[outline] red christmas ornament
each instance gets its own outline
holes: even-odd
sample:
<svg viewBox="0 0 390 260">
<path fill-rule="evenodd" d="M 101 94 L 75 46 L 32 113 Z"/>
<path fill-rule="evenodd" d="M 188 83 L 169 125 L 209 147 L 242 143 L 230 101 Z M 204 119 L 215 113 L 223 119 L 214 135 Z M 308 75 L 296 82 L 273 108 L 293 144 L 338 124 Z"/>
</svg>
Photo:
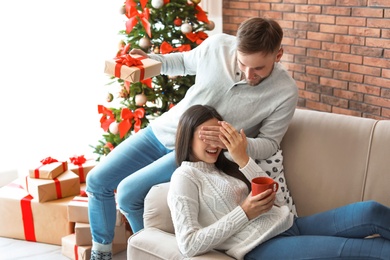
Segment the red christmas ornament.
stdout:
<svg viewBox="0 0 390 260">
<path fill-rule="evenodd" d="M 177 26 L 181 26 L 182 24 L 182 19 L 178 18 L 177 17 L 174 21 L 174 25 Z"/>
</svg>

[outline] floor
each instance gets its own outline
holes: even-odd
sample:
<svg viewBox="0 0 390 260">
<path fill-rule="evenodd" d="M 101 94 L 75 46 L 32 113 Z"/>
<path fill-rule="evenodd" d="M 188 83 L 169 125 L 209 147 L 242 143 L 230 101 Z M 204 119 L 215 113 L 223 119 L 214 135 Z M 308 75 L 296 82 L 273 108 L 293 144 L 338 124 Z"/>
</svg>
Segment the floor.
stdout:
<svg viewBox="0 0 390 260">
<path fill-rule="evenodd" d="M 21 240 L 0 237 L 0 260 L 49 260 L 69 260 L 69 258 L 61 254 L 61 246 L 32 242 Z M 113 260 L 126 260 L 126 250 L 113 256 Z"/>
</svg>

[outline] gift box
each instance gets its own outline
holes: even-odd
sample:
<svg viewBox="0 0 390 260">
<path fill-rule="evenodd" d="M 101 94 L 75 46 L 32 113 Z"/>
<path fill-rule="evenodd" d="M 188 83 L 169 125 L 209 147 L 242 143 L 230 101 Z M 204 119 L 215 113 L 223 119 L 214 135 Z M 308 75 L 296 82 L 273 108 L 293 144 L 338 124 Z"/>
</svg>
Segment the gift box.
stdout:
<svg viewBox="0 0 390 260">
<path fill-rule="evenodd" d="M 75 196 L 68 204 L 68 220 L 71 222 L 85 223 L 89 223 L 88 210 L 88 203 L 89 197 Z M 119 208 L 117 208 L 116 215 L 116 226 L 121 226 L 124 222 L 124 217 L 120 211 L 119 212 Z"/>
<path fill-rule="evenodd" d="M 87 197 L 86 188 L 86 183 L 80 183 L 80 194 L 79 196 L 83 197 Z"/>
<path fill-rule="evenodd" d="M 87 246 L 78 246 L 76 243 L 76 234 L 71 234 L 62 238 L 62 245 L 61 250 L 63 255 L 71 259 L 75 259 L 80 260 L 82 259 L 89 260 L 91 255 L 91 250 L 92 246 L 91 245 Z M 116 242 L 115 234 L 114 239 L 112 246 L 112 251 L 113 255 L 114 255 L 127 249 L 127 241 L 128 237 L 127 237 L 120 243 Z"/>
<path fill-rule="evenodd" d="M 105 61 L 105 68 L 104 72 L 108 74 L 122 79 L 126 81 L 133 82 L 138 82 L 145 79 L 153 77 L 160 74 L 162 64 L 158 61 L 152 59 L 137 55 L 131 56 L 127 54 L 116 58 Z"/>
<path fill-rule="evenodd" d="M 63 198 L 71 196 L 76 196 L 80 195 L 80 187 L 79 176 L 73 172 L 68 170 L 63 173 L 57 177 L 52 180 L 46 179 L 36 179 L 26 175 L 26 181 L 23 183 L 26 190 L 36 199 L 40 202 L 44 202 Z"/>
<path fill-rule="evenodd" d="M 67 206 L 72 197 L 62 199 L 48 202 L 42 203 L 32 197 L 21 185 L 22 180 L 18 179 L 0 189 L 0 206 L 1 210 L 0 219 L 0 236 L 30 241 L 35 242 L 39 242 L 57 245 L 61 245 L 61 238 L 74 232 L 74 223 L 68 222 L 67 211 Z"/>
<path fill-rule="evenodd" d="M 75 223 L 75 244 L 79 246 L 87 246 L 92 245 L 92 237 L 91 233 L 90 224 L 86 223 Z M 124 224 L 120 226 L 115 226 L 115 233 L 113 241 L 113 243 L 120 244 L 126 243 L 128 238 L 130 237 L 131 233 L 126 230 L 126 226 Z"/>
<path fill-rule="evenodd" d="M 41 161 L 41 165 L 39 165 L 31 169 L 29 169 L 29 175 L 31 178 L 44 179 L 53 179 L 57 177 L 68 169 L 68 165 L 67 162 L 60 162 L 50 157 L 48 157 L 42 160 Z"/>
<path fill-rule="evenodd" d="M 85 159 L 84 156 L 78 156 L 76 157 L 72 157 L 71 156 L 70 161 L 68 164 L 68 169 L 72 171 L 78 175 L 80 179 L 80 183 L 85 183 L 86 181 L 86 177 L 89 171 L 94 168 L 94 167 L 97 163 L 96 160 L 92 159 Z"/>
</svg>

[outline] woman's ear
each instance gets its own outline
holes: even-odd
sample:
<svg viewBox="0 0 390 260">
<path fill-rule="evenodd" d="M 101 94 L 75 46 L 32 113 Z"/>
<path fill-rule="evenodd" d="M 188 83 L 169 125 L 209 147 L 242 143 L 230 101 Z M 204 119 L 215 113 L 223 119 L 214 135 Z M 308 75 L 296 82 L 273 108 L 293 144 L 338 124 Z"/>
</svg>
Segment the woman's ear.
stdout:
<svg viewBox="0 0 390 260">
<path fill-rule="evenodd" d="M 283 47 L 281 47 L 278 51 L 276 55 L 275 62 L 279 62 L 281 59 L 283 55 L 284 51 Z"/>
</svg>

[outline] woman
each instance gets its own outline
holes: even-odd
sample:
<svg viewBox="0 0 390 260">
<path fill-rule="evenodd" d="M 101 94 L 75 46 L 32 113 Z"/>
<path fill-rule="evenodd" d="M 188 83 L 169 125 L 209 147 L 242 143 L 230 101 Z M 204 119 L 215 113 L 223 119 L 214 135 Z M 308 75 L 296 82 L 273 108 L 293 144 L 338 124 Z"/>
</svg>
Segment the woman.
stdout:
<svg viewBox="0 0 390 260">
<path fill-rule="evenodd" d="M 176 138 L 176 162 L 179 166 L 172 176 L 168 198 L 168 202 L 172 215 L 177 240 L 180 251 L 187 257 L 198 255 L 214 249 L 225 251 L 229 255 L 237 259 L 321 259 L 358 257 L 366 259 L 390 259 L 390 209 L 373 201 L 356 203 L 308 217 L 296 218 L 284 203 L 276 200 L 278 194 L 268 190 L 255 196 L 250 195 L 250 180 L 255 177 L 266 176 L 263 170 L 246 154 L 247 141 L 243 129 L 239 132 L 223 120 L 213 107 L 196 105 L 189 108 L 182 116 L 179 122 Z M 228 161 L 220 148 L 206 144 L 199 137 L 199 132 L 203 127 L 220 125 L 221 131 L 220 139 L 225 145 L 234 162 Z M 363 238 L 378 233 L 380 237 L 369 239 Z M 274 206 L 275 200 L 279 206 Z"/>
</svg>

